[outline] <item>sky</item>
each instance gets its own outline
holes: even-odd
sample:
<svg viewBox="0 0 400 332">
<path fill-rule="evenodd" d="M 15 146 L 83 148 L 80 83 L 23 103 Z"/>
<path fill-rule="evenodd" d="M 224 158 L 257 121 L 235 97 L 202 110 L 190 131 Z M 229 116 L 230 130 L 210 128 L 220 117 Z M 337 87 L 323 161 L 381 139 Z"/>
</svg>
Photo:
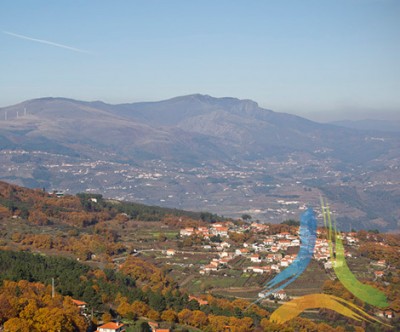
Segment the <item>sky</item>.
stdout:
<svg viewBox="0 0 400 332">
<path fill-rule="evenodd" d="M 89 0 L 81 1 L 5 0 L 0 2 L 0 107 L 12 105 L 28 99 L 43 97 L 63 97 L 89 101 L 96 100 L 113 103 L 161 100 L 194 93 L 206 94 L 217 97 L 227 96 L 254 100 L 261 106 L 275 111 L 297 114 L 319 121 L 369 118 L 400 119 L 400 0 L 255 0 L 251 1 L 223 0 L 203 1 L 173 0 L 123 0 L 115 1 Z"/>
</svg>

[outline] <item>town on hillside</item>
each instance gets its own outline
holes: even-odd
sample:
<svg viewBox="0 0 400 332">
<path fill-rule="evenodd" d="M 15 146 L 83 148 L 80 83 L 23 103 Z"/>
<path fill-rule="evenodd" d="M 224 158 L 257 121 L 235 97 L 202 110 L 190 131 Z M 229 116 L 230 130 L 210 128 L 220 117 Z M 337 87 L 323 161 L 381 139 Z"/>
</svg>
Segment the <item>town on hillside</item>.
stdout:
<svg viewBox="0 0 400 332">
<path fill-rule="evenodd" d="M 290 219 L 277 224 L 260 222 L 247 213 L 238 219 L 225 218 L 209 213 L 197 213 L 105 199 L 101 195 L 91 194 L 68 195 L 58 192 L 48 193 L 43 190 L 32 190 L 0 182 L 0 230 L 2 237 L 0 244 L 1 294 L 8 302 L 18 294 L 20 299 L 32 297 L 30 289 L 35 289 L 36 296 L 45 298 L 37 302 L 38 308 L 57 310 L 69 307 L 70 318 L 76 326 L 93 326 L 92 331 L 136 331 L 142 328 L 146 331 L 198 331 L 266 331 L 274 325 L 269 320 L 269 315 L 284 304 L 310 294 L 330 294 L 353 301 L 336 276 L 332 259 L 336 254 L 335 243 L 330 243 L 328 231 L 323 227 L 318 227 L 314 236 L 315 244 L 310 261 L 303 273 L 284 289 L 268 292 L 266 285 L 280 273 L 294 264 L 303 245 L 300 235 L 300 222 Z M 389 301 L 389 307 L 364 307 L 372 317 L 389 324 L 395 324 L 399 316 L 399 257 L 400 243 L 398 235 L 371 230 L 340 232 L 346 262 L 357 279 L 384 291 Z M 307 313 L 307 323 L 317 330 L 317 325 L 334 322 L 328 312 L 310 309 Z M 37 310 L 29 313 L 35 317 L 28 322 L 24 317 L 6 317 L 0 323 L 7 327 L 11 324 L 32 324 L 41 311 Z M 300 321 L 293 319 L 286 326 L 292 329 Z M 318 221 L 321 217 L 320 209 L 315 209 Z M 348 320 L 341 318 L 340 324 L 344 326 Z M 47 297 L 51 294 L 55 294 L 54 301 Z M 55 320 L 63 318 L 56 315 Z"/>
</svg>

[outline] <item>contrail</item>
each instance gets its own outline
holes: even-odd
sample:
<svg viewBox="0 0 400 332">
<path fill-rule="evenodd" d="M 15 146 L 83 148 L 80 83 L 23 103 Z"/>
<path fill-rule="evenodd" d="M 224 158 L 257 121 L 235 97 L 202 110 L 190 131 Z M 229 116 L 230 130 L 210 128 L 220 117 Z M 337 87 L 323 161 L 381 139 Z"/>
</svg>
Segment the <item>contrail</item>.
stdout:
<svg viewBox="0 0 400 332">
<path fill-rule="evenodd" d="M 49 41 L 35 38 L 32 38 L 27 36 L 14 33 L 6 31 L 1 31 L 5 34 L 15 37 L 27 40 L 36 42 L 53 46 L 66 49 L 77 52 L 84 53 L 91 53 L 88 51 L 84 50 L 65 45 Z"/>
</svg>

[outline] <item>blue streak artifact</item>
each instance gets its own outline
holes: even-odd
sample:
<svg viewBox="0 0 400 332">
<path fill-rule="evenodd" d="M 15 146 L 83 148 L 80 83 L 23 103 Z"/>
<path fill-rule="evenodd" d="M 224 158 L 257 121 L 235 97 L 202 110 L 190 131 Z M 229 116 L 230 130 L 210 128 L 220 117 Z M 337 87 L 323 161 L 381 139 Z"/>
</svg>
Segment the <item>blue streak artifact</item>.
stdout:
<svg viewBox="0 0 400 332">
<path fill-rule="evenodd" d="M 299 252 L 296 258 L 291 265 L 277 275 L 266 284 L 266 288 L 264 290 L 264 298 L 275 292 L 284 288 L 295 280 L 304 272 L 311 260 L 314 250 L 316 238 L 317 221 L 313 209 L 309 208 L 301 215 L 300 228 L 300 237 L 301 243 Z"/>
</svg>

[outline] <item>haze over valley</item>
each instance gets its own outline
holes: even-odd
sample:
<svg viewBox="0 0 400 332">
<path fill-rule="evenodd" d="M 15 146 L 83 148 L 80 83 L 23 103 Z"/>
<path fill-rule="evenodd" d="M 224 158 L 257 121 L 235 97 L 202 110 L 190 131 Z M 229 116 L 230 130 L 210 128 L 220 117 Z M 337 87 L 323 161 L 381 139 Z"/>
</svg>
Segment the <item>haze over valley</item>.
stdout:
<svg viewBox="0 0 400 332">
<path fill-rule="evenodd" d="M 111 105 L 100 101 L 89 102 L 60 98 L 44 98 L 31 100 L 0 109 L 0 179 L 29 187 L 43 187 L 49 191 L 58 190 L 71 193 L 84 192 L 100 193 L 106 197 L 198 211 L 208 211 L 227 216 L 238 217 L 245 213 L 261 221 L 278 223 L 289 218 L 295 218 L 308 204 L 318 208 L 320 195 L 327 198 L 342 230 L 359 229 L 399 230 L 400 172 L 400 132 L 394 127 L 389 130 L 367 127 L 359 129 L 349 128 L 348 123 L 322 124 L 297 116 L 261 108 L 255 101 L 232 98 L 216 98 L 206 95 L 194 94 L 161 101 Z"/>
</svg>

